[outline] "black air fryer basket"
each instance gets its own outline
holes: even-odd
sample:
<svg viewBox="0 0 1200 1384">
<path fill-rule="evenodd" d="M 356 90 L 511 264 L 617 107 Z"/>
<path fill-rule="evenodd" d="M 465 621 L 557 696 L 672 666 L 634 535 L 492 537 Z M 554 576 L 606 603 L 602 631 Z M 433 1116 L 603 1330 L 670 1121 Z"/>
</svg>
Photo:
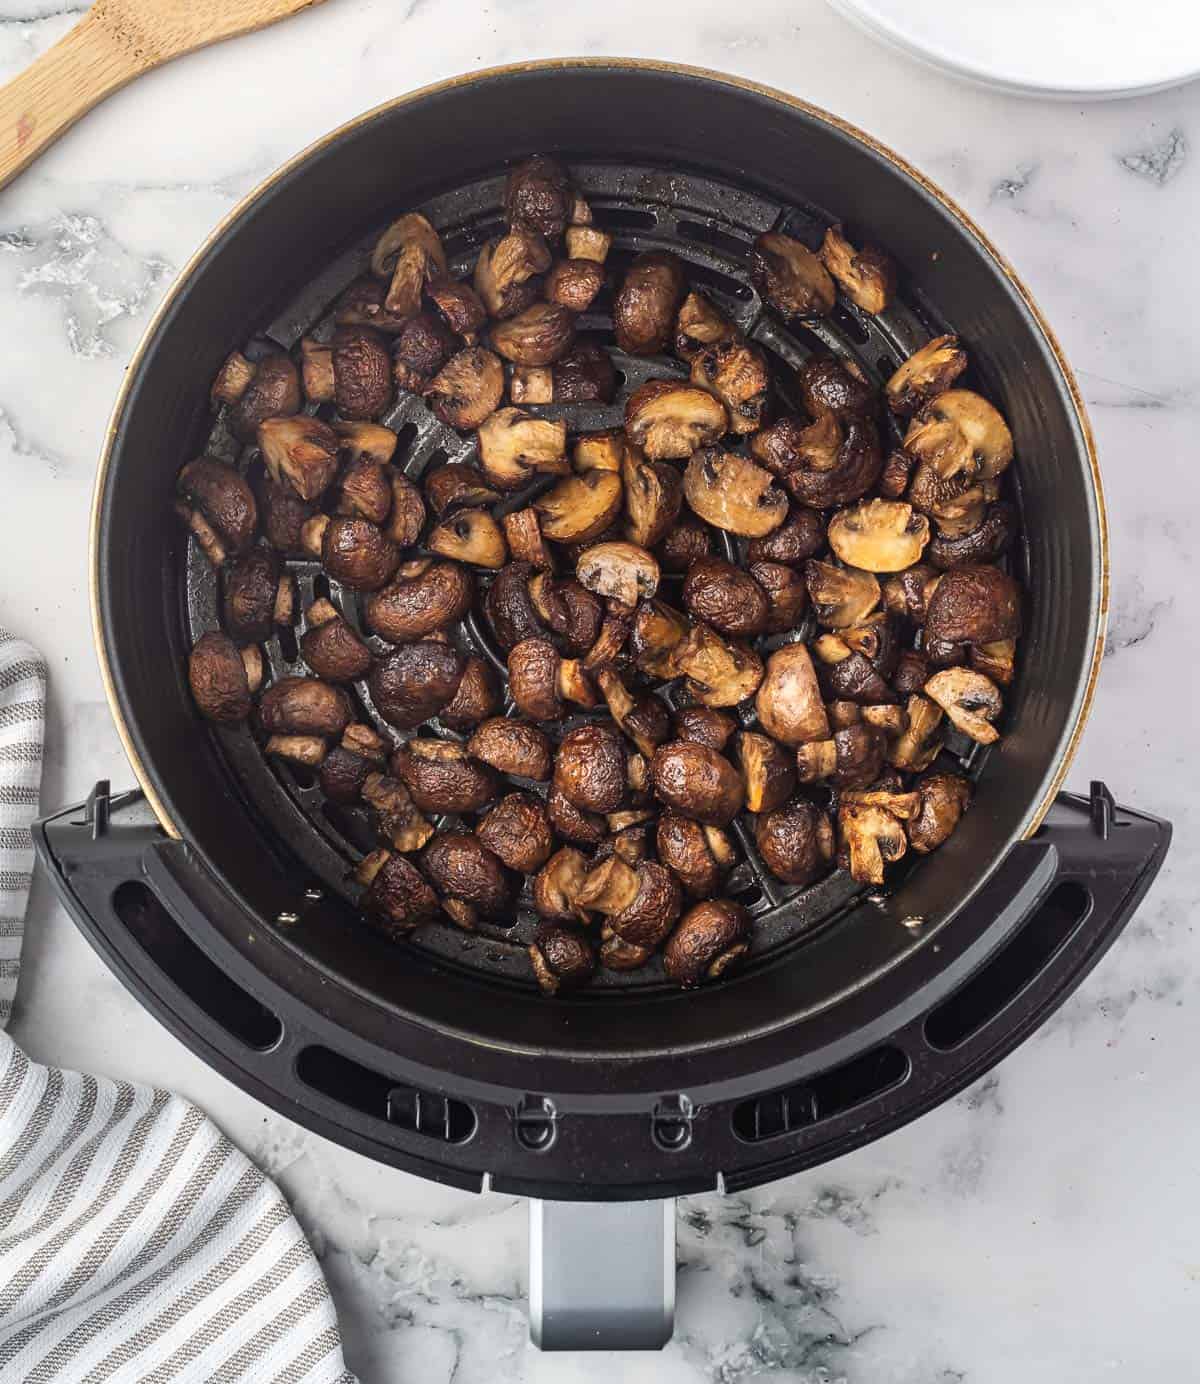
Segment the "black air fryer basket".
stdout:
<svg viewBox="0 0 1200 1384">
<path fill-rule="evenodd" d="M 106 784 L 39 827 L 39 850 L 79 924 L 125 982 L 185 1043 L 244 1089 L 312 1129 L 372 1157 L 473 1191 L 489 1186 L 557 1201 L 636 1201 L 759 1183 L 847 1152 L 931 1108 L 998 1061 L 1062 1001 L 1120 931 L 1159 868 L 1171 833 L 1164 822 L 1117 807 L 1101 783 L 1085 797 L 1058 792 L 1093 692 L 1107 595 L 1104 517 L 1090 435 L 1070 372 L 1028 295 L 986 240 L 932 185 L 866 136 L 789 97 L 716 75 L 646 63 L 534 63 L 428 88 L 359 119 L 291 163 L 237 209 L 180 277 L 131 365 L 98 479 L 93 554 L 96 637 L 112 705 L 142 790 L 112 797 Z M 756 915 L 752 958 L 737 975 L 689 995 L 668 986 L 656 968 L 614 976 L 566 999 L 539 998 L 523 955 L 531 921 L 473 936 L 434 926 L 397 945 L 361 924 L 349 872 L 372 841 L 354 813 L 330 813 L 310 782 L 263 759 L 248 729 L 209 729 L 192 708 L 184 668 L 194 636 L 217 623 L 213 574 L 167 517 L 179 464 L 209 446 L 235 459 L 208 410 L 207 383 L 232 345 L 260 331 L 290 349 L 360 268 L 365 248 L 399 210 L 424 209 L 462 272 L 499 223 L 504 166 L 533 151 L 560 153 L 614 243 L 613 266 L 646 247 L 669 246 L 688 262 L 688 274 L 769 351 L 792 364 L 816 348 L 854 357 L 875 381 L 946 323 L 967 343 L 978 384 L 1008 417 L 1016 444 L 1014 487 L 1025 535 L 1015 565 L 1029 596 L 1004 738 L 985 758 L 959 747 L 976 784 L 974 805 L 946 847 L 875 895 L 836 875 L 806 891 L 781 886 L 759 867 L 750 844 L 729 888 Z M 763 316 L 743 270 L 749 241 L 774 225 L 812 242 L 833 219 L 886 245 L 905 271 L 899 303 L 876 319 L 843 305 L 811 331 L 786 333 Z M 407 395 L 385 421 L 401 433 L 397 462 L 416 477 L 433 461 L 468 456 L 471 446 Z M 678 364 L 616 357 L 624 382 L 615 407 L 571 410 L 578 431 L 617 423 L 628 390 Z M 316 564 L 293 563 L 305 605 L 325 589 Z M 266 650 L 275 676 L 289 672 L 297 650 L 286 638 Z M 640 1339 L 627 1317 L 588 1343 Z M 475 622 L 458 635 L 504 667 Z"/>
</svg>

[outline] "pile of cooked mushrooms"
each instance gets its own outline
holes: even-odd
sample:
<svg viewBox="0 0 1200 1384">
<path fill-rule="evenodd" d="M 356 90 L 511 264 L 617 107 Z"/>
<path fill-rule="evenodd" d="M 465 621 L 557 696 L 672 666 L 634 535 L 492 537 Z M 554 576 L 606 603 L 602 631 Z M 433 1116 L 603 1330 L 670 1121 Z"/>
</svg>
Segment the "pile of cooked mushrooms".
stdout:
<svg viewBox="0 0 1200 1384">
<path fill-rule="evenodd" d="M 504 233 L 483 244 L 470 278 L 453 278 L 438 230 L 417 211 L 390 224 L 323 328 L 291 352 L 264 345 L 228 356 L 211 390 L 254 475 L 206 455 L 180 471 L 176 509 L 221 578 L 221 629 L 204 633 L 190 655 L 189 680 L 200 713 L 218 723 L 250 720 L 266 754 L 313 771 L 328 800 L 369 810 L 381 843 L 357 867 L 365 917 L 392 938 L 441 916 L 461 928 L 514 923 L 523 876 L 541 924 L 528 954 L 539 986 L 551 994 L 583 983 L 597 966 L 632 970 L 660 953 L 666 974 L 685 988 L 726 973 L 750 948 L 752 915 L 722 889 L 750 840 L 764 868 L 788 886 L 808 886 L 838 866 L 872 887 L 901 856 L 933 852 L 952 834 L 971 798 L 958 756 L 939 757 L 947 733 L 994 743 L 1020 631 L 1021 592 L 999 562 L 1016 533 L 1016 510 L 999 493 L 1014 450 L 1008 425 L 992 403 L 959 383 L 968 359 L 955 336 L 937 336 L 902 363 L 880 392 L 853 360 L 814 355 L 794 370 L 744 335 L 668 250 L 639 253 L 608 286 L 611 241 L 559 161 L 534 156 L 507 177 Z M 817 250 L 775 230 L 753 242 L 747 271 L 764 307 L 786 325 L 830 314 L 841 295 L 864 313 L 883 312 L 895 292 L 896 268 L 881 249 L 855 246 L 833 225 Z M 478 460 L 436 464 L 415 483 L 394 463 L 398 435 L 380 422 L 402 392 L 417 395 L 444 425 L 475 437 Z M 577 436 L 556 404 L 612 404 L 620 377 L 608 342 L 577 327 L 607 285 L 617 358 L 654 357 L 662 372 L 628 393 L 622 427 Z M 306 673 L 265 684 L 264 641 L 294 625 Z M 507 691 L 459 629 L 468 614 L 479 614 L 507 665 Z M 332 584 L 303 611 L 288 558 L 318 562 Z M 886 453 L 886 409 L 903 444 Z"/>
</svg>

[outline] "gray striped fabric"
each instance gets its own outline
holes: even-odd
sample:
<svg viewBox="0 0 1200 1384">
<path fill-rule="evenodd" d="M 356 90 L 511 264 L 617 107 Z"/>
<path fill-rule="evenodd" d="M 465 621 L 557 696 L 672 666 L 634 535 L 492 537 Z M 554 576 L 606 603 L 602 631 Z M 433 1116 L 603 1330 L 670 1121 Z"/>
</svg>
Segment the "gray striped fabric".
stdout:
<svg viewBox="0 0 1200 1384">
<path fill-rule="evenodd" d="M 356 1384 L 344 1364 L 335 1311 L 315 1256 L 280 1193 L 194 1106 L 167 1091 L 36 1065 L 0 1031 L 0 1382 L 6 1384 L 197 1384 Z M 0 1028 L 11 1010 L 32 863 L 30 826 L 38 806 L 45 693 L 45 669 L 34 651 L 0 630 Z"/>
</svg>

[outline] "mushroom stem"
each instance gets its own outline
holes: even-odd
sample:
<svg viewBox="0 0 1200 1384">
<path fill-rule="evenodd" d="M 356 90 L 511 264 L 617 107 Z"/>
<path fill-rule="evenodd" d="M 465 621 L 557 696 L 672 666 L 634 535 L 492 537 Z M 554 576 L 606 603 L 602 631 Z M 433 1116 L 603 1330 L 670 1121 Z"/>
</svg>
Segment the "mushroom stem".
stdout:
<svg viewBox="0 0 1200 1384">
<path fill-rule="evenodd" d="M 304 735 L 285 735 L 272 735 L 266 743 L 265 752 L 270 755 L 311 767 L 317 767 L 325 757 L 326 749 L 325 741 L 321 737 Z"/>
<path fill-rule="evenodd" d="M 370 885 L 391 856 L 391 852 L 382 848 L 371 852 L 363 858 L 353 874 L 356 882 L 366 886 Z"/>
<path fill-rule="evenodd" d="M 192 532 L 209 562 L 215 567 L 221 567 L 227 559 L 227 552 L 218 534 L 198 510 L 194 510 L 182 500 L 177 500 L 175 504 L 176 512 Z"/>
<path fill-rule="evenodd" d="M 256 693 L 262 685 L 264 676 L 264 667 L 261 652 L 258 646 L 250 645 L 241 650 L 241 658 L 246 672 L 248 687 L 251 694 Z"/>
</svg>

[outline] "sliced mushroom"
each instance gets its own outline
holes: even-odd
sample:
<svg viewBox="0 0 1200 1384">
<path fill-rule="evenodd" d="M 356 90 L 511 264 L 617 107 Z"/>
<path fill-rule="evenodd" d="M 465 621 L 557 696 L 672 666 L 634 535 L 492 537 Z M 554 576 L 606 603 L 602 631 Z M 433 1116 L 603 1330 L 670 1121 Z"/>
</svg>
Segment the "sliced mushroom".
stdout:
<svg viewBox="0 0 1200 1384">
<path fill-rule="evenodd" d="M 550 239 L 560 237 L 569 219 L 575 200 L 567 171 L 557 159 L 543 155 L 534 155 L 512 169 L 506 182 L 504 198 L 505 213 L 511 227 L 536 232 Z"/>
<path fill-rule="evenodd" d="M 768 659 L 765 673 L 756 695 L 755 706 L 762 729 L 774 739 L 790 746 L 829 738 L 829 724 L 812 659 L 806 646 L 793 642 L 775 651 Z"/>
<path fill-rule="evenodd" d="M 580 474 L 564 477 L 534 503 L 544 536 L 556 542 L 569 543 L 584 543 L 600 537 L 617 518 L 621 509 L 623 490 L 621 478 L 613 473 L 592 468 Z"/>
<path fill-rule="evenodd" d="M 368 686 L 375 708 L 388 723 L 402 729 L 412 729 L 434 716 L 454 698 L 465 671 L 465 661 L 461 653 L 448 644 L 435 640 L 420 639 L 402 646 L 386 657 L 374 663 L 368 676 Z"/>
<path fill-rule="evenodd" d="M 920 809 L 907 825 L 908 838 L 911 848 L 920 854 L 928 854 L 943 844 L 952 835 L 970 801 L 971 789 L 969 782 L 961 776 L 948 773 L 936 773 L 923 776 L 918 782 L 917 789 L 920 795 Z"/>
<path fill-rule="evenodd" d="M 390 767 L 393 774 L 401 779 L 409 789 L 414 802 L 422 811 L 437 814 L 461 814 L 478 812 L 496 797 L 499 779 L 491 768 L 472 758 L 461 744 L 442 740 L 414 738 L 399 748 L 392 757 Z"/>
<path fill-rule="evenodd" d="M 564 714 L 563 701 L 570 701 L 589 709 L 596 704 L 595 691 L 586 672 L 576 660 L 563 660 L 549 641 L 539 638 L 526 638 L 515 645 L 508 656 L 509 691 L 519 711 L 537 721 L 557 720 Z"/>
<path fill-rule="evenodd" d="M 852 508 L 841 511 L 831 520 L 828 531 L 829 543 L 836 555 L 847 565 L 871 572 L 897 572 L 918 562 L 930 536 L 929 521 L 904 502 L 877 499 L 862 502 Z"/>
<path fill-rule="evenodd" d="M 866 787 L 877 779 L 884 766 L 887 744 L 886 736 L 879 728 L 865 721 L 837 729 L 830 740 L 813 742 L 797 747 L 796 765 L 799 781 L 806 784 L 830 779 L 838 788 L 859 789 Z"/>
<path fill-rule="evenodd" d="M 556 754 L 553 777 L 554 785 L 575 807 L 585 812 L 606 813 L 616 810 L 626 795 L 628 784 L 628 756 L 625 742 L 616 726 L 606 721 L 577 726 L 563 736 Z"/>
<path fill-rule="evenodd" d="M 992 562 L 1003 554 L 1013 541 L 1017 530 L 1017 514 L 1014 506 L 1003 501 L 988 505 L 982 521 L 978 527 L 960 536 L 951 536 L 942 531 L 932 537 L 928 550 L 929 561 L 936 567 L 943 570 L 966 565 L 982 564 Z"/>
<path fill-rule="evenodd" d="M 335 384 L 331 346 L 306 336 L 300 342 L 301 358 L 300 372 L 305 397 L 311 402 L 317 403 L 330 402 L 334 399 Z"/>
<path fill-rule="evenodd" d="M 907 851 L 907 840 L 903 824 L 897 817 L 882 807 L 843 803 L 839 806 L 838 817 L 839 834 L 847 853 L 850 876 L 860 883 L 880 885 L 884 882 L 885 865 L 901 859 Z"/>
<path fill-rule="evenodd" d="M 499 525 L 488 511 L 481 509 L 461 509 L 437 525 L 431 532 L 427 540 L 428 547 L 439 555 L 489 570 L 498 570 L 505 565 L 508 558 L 507 545 Z"/>
<path fill-rule="evenodd" d="M 918 772 L 929 766 L 936 757 L 942 745 L 940 728 L 944 718 L 942 710 L 929 698 L 917 692 L 908 697 L 905 708 L 908 722 L 906 730 L 890 745 L 886 759 L 894 768 Z"/>
<path fill-rule="evenodd" d="M 726 826 L 744 805 L 745 791 L 742 779 L 731 763 L 716 751 L 698 742 L 681 740 L 658 746 L 650 764 L 655 795 L 668 806 L 683 815 L 712 826 Z"/>
<path fill-rule="evenodd" d="M 737 735 L 736 752 L 744 783 L 746 810 L 755 813 L 769 812 L 783 805 L 791 796 L 796 784 L 796 766 L 794 758 L 780 745 L 768 736 L 755 732 L 742 732 Z"/>
<path fill-rule="evenodd" d="M 566 352 L 574 340 L 574 313 L 557 303 L 535 302 L 516 315 L 497 324 L 491 332 L 491 345 L 499 355 L 519 366 L 547 366 Z"/>
<path fill-rule="evenodd" d="M 578 894 L 589 872 L 589 862 L 582 852 L 571 846 L 565 846 L 556 851 L 535 875 L 531 889 L 534 908 L 541 918 L 555 921 L 588 923 L 589 913 L 576 903 Z"/>
<path fill-rule="evenodd" d="M 531 507 L 507 513 L 502 520 L 503 529 L 513 561 L 527 562 L 534 568 L 549 571 L 553 570 L 554 560 L 542 535 L 536 510 Z"/>
<path fill-rule="evenodd" d="M 904 733 L 908 728 L 909 723 L 907 712 L 897 705 L 878 705 L 876 706 L 862 706 L 861 711 L 861 718 L 865 723 L 882 731 L 887 737 L 894 738 Z"/>
<path fill-rule="evenodd" d="M 487 310 L 479 295 L 472 286 L 465 281 L 444 275 L 435 278 L 426 285 L 426 295 L 451 330 L 469 345 L 474 345 L 479 332 L 487 320 Z"/>
<path fill-rule="evenodd" d="M 263 356 L 256 364 L 252 378 L 229 409 L 226 418 L 230 430 L 240 442 L 249 443 L 255 439 L 259 425 L 268 419 L 288 417 L 298 413 L 301 403 L 300 379 L 293 361 L 282 352 L 272 351 Z"/>
<path fill-rule="evenodd" d="M 759 346 L 735 338 L 704 349 L 692 358 L 690 379 L 693 384 L 709 389 L 725 404 L 728 413 L 731 431 L 736 434 L 752 433 L 762 426 L 768 402 L 770 376 L 765 355 Z"/>
<path fill-rule="evenodd" d="M 745 645 L 727 642 L 706 625 L 696 624 L 671 652 L 669 662 L 672 675 L 686 675 L 688 689 L 705 707 L 719 708 L 737 705 L 755 694 L 764 679 L 764 664 L 756 653 Z"/>
<path fill-rule="evenodd" d="M 468 753 L 502 773 L 539 781 L 549 781 L 552 766 L 553 748 L 547 735 L 535 726 L 497 715 L 478 726 L 467 743 Z"/>
<path fill-rule="evenodd" d="M 627 446 L 624 434 L 621 430 L 612 429 L 578 437 L 573 452 L 573 462 L 575 470 L 582 473 L 592 469 L 620 473 L 623 468 Z"/>
<path fill-rule="evenodd" d="M 179 513 L 192 530 L 209 560 L 216 566 L 222 565 L 228 555 L 246 551 L 252 542 L 257 519 L 257 506 L 252 492 L 243 477 L 232 467 L 207 455 L 189 463 L 180 472 L 177 484 L 181 497 Z"/>
<path fill-rule="evenodd" d="M 949 479 L 961 473 L 982 479 L 994 479 L 1006 469 L 1013 457 L 1013 440 L 1007 424 L 997 409 L 983 397 L 969 390 L 952 389 L 939 394 L 927 403 L 911 422 L 904 438 L 904 449 L 920 461 L 932 464 L 942 479 Z"/>
<path fill-rule="evenodd" d="M 441 369 L 424 391 L 430 407 L 442 423 L 461 430 L 477 429 L 499 406 L 504 391 L 504 371 L 499 357 L 491 351 L 478 347 L 471 347 L 457 353 Z"/>
<path fill-rule="evenodd" d="M 832 226 L 826 230 L 820 253 L 821 261 L 853 304 L 872 315 L 885 311 L 896 291 L 897 275 L 895 263 L 884 251 L 870 244 L 857 251 L 843 235 L 840 227 Z"/>
<path fill-rule="evenodd" d="M 389 312 L 398 316 L 414 315 L 420 308 L 422 294 L 426 283 L 447 272 L 446 257 L 437 232 L 421 213 L 406 213 L 391 224 L 376 243 L 371 258 L 371 268 L 376 277 L 390 279 L 384 305 Z"/>
<path fill-rule="evenodd" d="M 949 668 L 934 674 L 925 685 L 924 694 L 942 708 L 956 728 L 977 742 L 985 745 L 993 743 L 1000 737 L 992 723 L 1002 710 L 1002 698 L 999 690 L 993 682 L 981 673 L 963 668 Z"/>
<path fill-rule="evenodd" d="M 497 713 L 501 705 L 501 697 L 491 666 L 479 656 L 472 655 L 467 658 L 464 672 L 453 698 L 438 713 L 440 723 L 454 730 L 466 731 Z"/>
<path fill-rule="evenodd" d="M 931 564 L 919 563 L 885 579 L 882 585 L 883 604 L 886 611 L 919 626 L 925 624 L 929 599 L 939 580 L 939 574 Z"/>
<path fill-rule="evenodd" d="M 436 916 L 439 907 L 436 894 L 418 870 L 400 854 L 379 850 L 366 857 L 355 874 L 359 881 L 368 886 L 362 900 L 363 913 L 375 927 L 389 937 L 396 938 L 404 935 Z"/>
<path fill-rule="evenodd" d="M 985 675 L 1002 688 L 1010 686 L 1015 675 L 1015 661 L 1016 643 L 1015 639 L 1007 639 L 971 646 L 969 653 L 969 664 L 972 669 Z"/>
<path fill-rule="evenodd" d="M 662 953 L 665 973 L 683 988 L 692 988 L 707 980 L 717 980 L 739 964 L 749 948 L 751 921 L 747 909 L 731 900 L 721 899 L 700 903 L 686 913 L 668 939 Z"/>
<path fill-rule="evenodd" d="M 682 599 L 690 615 L 727 635 L 740 638 L 748 638 L 763 633 L 767 624 L 769 605 L 767 594 L 754 576 L 722 558 L 707 557 L 696 560 L 690 567 L 682 589 Z"/>
<path fill-rule="evenodd" d="M 245 655 L 225 634 L 218 631 L 210 631 L 201 636 L 191 652 L 188 667 L 189 684 L 197 708 L 206 719 L 223 723 L 235 723 L 246 719 L 252 708 L 250 680 Z"/>
<path fill-rule="evenodd" d="M 856 360 L 828 354 L 817 354 L 807 358 L 795 373 L 802 406 L 816 420 L 831 414 L 844 423 L 852 419 L 873 417 L 877 407 L 876 390 Z"/>
<path fill-rule="evenodd" d="M 676 875 L 688 896 L 694 899 L 711 898 L 719 892 L 726 876 L 736 861 L 736 851 L 727 833 L 719 827 L 705 825 L 679 813 L 668 810 L 659 817 L 656 830 L 656 847 L 659 860 Z"/>
<path fill-rule="evenodd" d="M 407 789 L 398 779 L 373 771 L 365 776 L 361 791 L 362 798 L 374 811 L 378 833 L 397 851 L 410 852 L 420 850 L 434 834 L 433 826 L 417 810 Z"/>
<path fill-rule="evenodd" d="M 677 310 L 686 290 L 683 268 L 677 256 L 667 251 L 652 251 L 638 255 L 631 264 L 615 296 L 613 307 L 613 320 L 617 344 L 620 349 L 632 355 L 650 355 L 663 353 L 671 340 Z"/>
<path fill-rule="evenodd" d="M 544 238 L 537 231 L 514 229 L 504 236 L 490 240 L 482 247 L 474 272 L 474 287 L 492 318 L 504 319 L 519 313 L 536 301 L 541 289 L 541 275 L 551 267 L 552 254 Z"/>
<path fill-rule="evenodd" d="M 643 861 L 633 868 L 615 854 L 590 871 L 577 896 L 581 906 L 606 914 L 610 928 L 625 941 L 639 946 L 654 947 L 664 940 L 679 917 L 682 907 L 682 897 L 679 883 L 668 869 L 656 862 Z"/>
<path fill-rule="evenodd" d="M 545 278 L 544 290 L 547 300 L 564 307 L 575 313 L 586 312 L 603 286 L 605 276 L 602 262 L 591 258 L 559 260 L 552 268 Z"/>
<path fill-rule="evenodd" d="M 771 562 L 751 562 L 747 571 L 766 594 L 768 607 L 764 632 L 770 634 L 792 632 L 799 626 L 808 604 L 808 593 L 806 584 L 800 573 L 788 566 Z"/>
<path fill-rule="evenodd" d="M 434 378 L 460 349 L 462 344 L 441 319 L 430 313 L 418 313 L 402 323 L 393 343 L 392 375 L 399 390 L 423 395 Z"/>
<path fill-rule="evenodd" d="M 513 910 L 513 881 L 498 857 L 483 845 L 475 834 L 463 831 L 444 831 L 438 833 L 424 849 L 421 859 L 422 870 L 444 899 L 458 899 L 485 917 L 506 918 Z"/>
<path fill-rule="evenodd" d="M 694 290 L 689 292 L 680 307 L 675 326 L 675 352 L 682 359 L 689 362 L 704 349 L 732 339 L 737 335 L 735 324 L 704 294 Z"/>
<path fill-rule="evenodd" d="M 392 506 L 392 490 L 389 475 L 383 466 L 373 460 L 361 459 L 350 463 L 343 471 L 335 487 L 332 505 L 335 515 L 362 518 L 376 525 L 384 525 Z"/>
<path fill-rule="evenodd" d="M 318 599 L 306 612 L 306 630 L 300 641 L 300 655 L 318 677 L 331 682 L 350 682 L 364 677 L 371 666 L 372 656 L 369 649 L 333 605 L 328 600 Z"/>
<path fill-rule="evenodd" d="M 828 871 L 834 855 L 833 830 L 827 814 L 805 800 L 797 799 L 787 805 L 757 817 L 755 824 L 755 843 L 759 854 L 770 872 L 785 883 L 804 886 L 814 882 Z"/>
<path fill-rule="evenodd" d="M 746 458 L 714 448 L 699 449 L 691 458 L 684 474 L 684 493 L 690 507 L 700 518 L 716 527 L 743 537 L 760 538 L 779 527 L 787 515 L 788 505 L 786 495 L 774 485 L 771 474 Z"/>
<path fill-rule="evenodd" d="M 334 331 L 330 351 L 333 382 L 333 400 L 342 417 L 352 420 L 377 419 L 392 403 L 394 396 L 391 356 L 384 338 L 368 326 L 340 326 Z"/>
<path fill-rule="evenodd" d="M 836 300 L 834 283 L 819 257 L 794 238 L 778 232 L 768 232 L 758 236 L 754 242 L 750 258 L 750 278 L 755 287 L 768 304 L 786 318 L 824 316 L 832 310 Z"/>
<path fill-rule="evenodd" d="M 685 707 L 676 712 L 674 722 L 676 738 L 695 741 L 721 752 L 739 724 L 734 718 L 717 710 L 704 707 Z"/>
<path fill-rule="evenodd" d="M 888 405 L 894 413 L 907 417 L 933 398 L 947 391 L 967 367 L 967 356 L 955 335 L 941 335 L 931 340 L 906 359 L 888 380 L 885 389 Z"/>
<path fill-rule="evenodd" d="M 607 542 L 590 547 L 580 556 L 576 568 L 577 579 L 586 589 L 598 595 L 618 602 L 631 612 L 640 600 L 653 598 L 659 583 L 658 563 L 643 547 L 625 542 Z"/>
<path fill-rule="evenodd" d="M 826 547 L 825 522 L 819 513 L 807 508 L 793 508 L 779 527 L 764 537 L 751 540 L 746 551 L 749 563 L 766 562 L 798 567 Z"/>
<path fill-rule="evenodd" d="M 474 580 L 468 569 L 453 561 L 437 561 L 426 558 L 402 564 L 391 584 L 367 596 L 363 609 L 367 628 L 389 642 L 402 643 L 426 638 L 460 620 L 470 608 L 474 594 Z"/>
<path fill-rule="evenodd" d="M 622 470 L 626 519 L 624 532 L 629 541 L 645 549 L 651 548 L 666 536 L 678 518 L 683 502 L 682 477 L 676 468 L 664 462 L 647 462 L 632 444 L 625 444 Z"/>
<path fill-rule="evenodd" d="M 373 765 L 381 765 L 385 762 L 391 744 L 367 725 L 351 724 L 344 731 L 340 743 L 341 747 L 363 759 Z"/>
<path fill-rule="evenodd" d="M 287 677 L 276 682 L 263 693 L 258 705 L 258 720 L 266 734 L 310 735 L 333 738 L 340 736 L 351 720 L 350 702 L 342 690 L 315 678 Z"/>
<path fill-rule="evenodd" d="M 400 566 L 401 554 L 399 548 L 378 526 L 362 519 L 337 516 L 324 526 L 321 547 L 321 562 L 329 575 L 354 590 L 374 592 L 387 585 Z"/>
<path fill-rule="evenodd" d="M 1021 628 L 1020 588 L 1012 577 L 992 565 L 957 567 L 941 576 L 929 597 L 925 625 L 926 640 L 951 645 L 971 644 L 976 645 L 1017 638 Z"/>
<path fill-rule="evenodd" d="M 728 419 L 724 406 L 711 392 L 693 385 L 664 379 L 656 379 L 645 382 L 628 397 L 625 410 L 625 429 L 628 439 L 652 460 L 682 459 L 691 456 L 696 449 L 715 442 L 727 431 Z"/>
<path fill-rule="evenodd" d="M 257 439 L 267 470 L 274 481 L 289 483 L 302 500 L 315 500 L 322 495 L 335 477 L 340 443 L 337 434 L 327 425 L 312 416 L 267 419 L 259 425 Z"/>
<path fill-rule="evenodd" d="M 535 474 L 569 474 L 570 467 L 566 457 L 566 421 L 538 418 L 516 407 L 505 407 L 492 414 L 479 429 L 479 451 L 483 473 L 500 490 L 516 490 L 527 484 Z"/>
<path fill-rule="evenodd" d="M 504 796 L 482 819 L 476 831 L 479 842 L 500 859 L 507 868 L 526 875 L 533 875 L 549 861 L 554 849 L 554 837 L 544 804 L 530 792 L 515 792 Z"/>
<path fill-rule="evenodd" d="M 653 677 L 666 678 L 678 675 L 672 666 L 673 653 L 688 632 L 688 623 L 683 615 L 659 600 L 642 602 L 635 614 L 629 636 L 631 650 L 638 668 Z"/>
<path fill-rule="evenodd" d="M 867 418 L 851 417 L 842 421 L 828 413 L 807 425 L 788 415 L 750 439 L 751 453 L 774 474 L 780 476 L 792 496 L 802 505 L 822 509 L 850 503 L 865 494 L 878 480 L 884 463 L 875 424 Z"/>
<path fill-rule="evenodd" d="M 665 703 L 659 698 L 649 693 L 633 696 L 621 678 L 613 669 L 607 667 L 599 670 L 595 678 L 615 722 L 645 756 L 651 756 L 657 746 L 668 739 L 670 732 L 670 717 Z"/>
</svg>

